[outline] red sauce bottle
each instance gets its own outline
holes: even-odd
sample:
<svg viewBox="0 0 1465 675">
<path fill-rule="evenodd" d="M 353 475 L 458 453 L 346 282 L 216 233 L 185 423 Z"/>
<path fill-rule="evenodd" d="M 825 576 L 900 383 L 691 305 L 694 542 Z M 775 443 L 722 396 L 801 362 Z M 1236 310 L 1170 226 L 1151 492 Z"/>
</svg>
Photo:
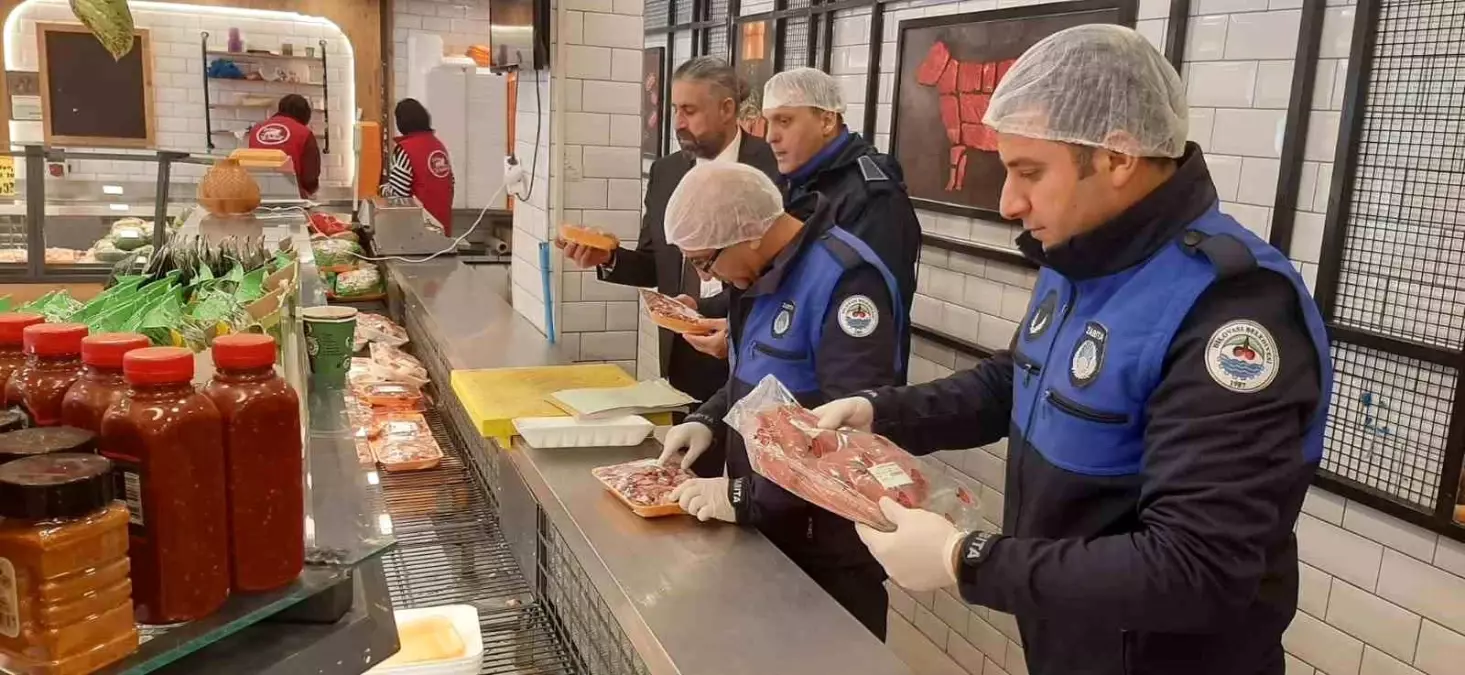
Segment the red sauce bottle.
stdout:
<svg viewBox="0 0 1465 675">
<path fill-rule="evenodd" d="M 29 416 L 32 426 L 55 426 L 61 424 L 61 405 L 66 392 L 80 377 L 82 366 L 80 355 L 82 341 L 88 330 L 84 324 L 74 323 L 28 325 L 23 331 L 23 347 L 27 358 L 26 364 L 9 379 L 6 386 L 6 399 L 9 405 L 20 405 Z"/>
<path fill-rule="evenodd" d="M 24 366 L 26 359 L 23 349 L 23 331 L 26 327 L 44 322 L 44 318 L 39 314 L 25 313 L 2 313 L 0 317 L 0 402 L 7 406 L 11 404 L 4 400 L 3 391 L 12 374 Z"/>
<path fill-rule="evenodd" d="M 123 355 L 130 351 L 150 346 L 149 338 L 135 333 L 104 333 L 85 337 L 81 345 L 82 375 L 68 390 L 62 400 L 61 418 L 62 424 L 94 432 L 99 432 L 102 417 L 108 408 L 123 396 L 128 386 L 123 376 Z"/>
<path fill-rule="evenodd" d="M 304 563 L 304 510 L 302 432 L 298 394 L 275 372 L 276 348 L 274 338 L 259 334 L 237 334 L 218 337 L 211 348 L 217 372 L 202 392 L 212 400 L 223 420 L 225 460 L 227 468 L 230 535 L 230 566 L 234 591 L 265 591 L 283 586 L 298 578 Z"/>
<path fill-rule="evenodd" d="M 124 376 L 130 386 L 125 396 L 105 412 L 101 427 L 101 453 L 114 462 L 119 491 L 128 508 L 134 604 L 139 623 L 166 624 L 198 619 L 215 611 L 228 599 L 229 587 L 226 487 L 222 427 L 217 407 L 191 385 L 194 368 L 193 353 L 181 348 L 151 347 L 129 351 L 124 357 Z"/>
</svg>

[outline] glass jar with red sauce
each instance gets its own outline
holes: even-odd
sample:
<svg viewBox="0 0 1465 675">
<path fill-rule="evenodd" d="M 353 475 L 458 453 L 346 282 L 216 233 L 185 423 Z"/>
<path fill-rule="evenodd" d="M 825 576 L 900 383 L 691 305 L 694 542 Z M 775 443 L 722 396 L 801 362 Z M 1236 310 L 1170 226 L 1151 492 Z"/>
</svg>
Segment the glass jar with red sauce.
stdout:
<svg viewBox="0 0 1465 675">
<path fill-rule="evenodd" d="M 227 465 L 232 587 L 234 591 L 265 591 L 283 586 L 298 578 L 304 563 L 304 510 L 302 432 L 298 394 L 275 371 L 276 343 L 268 334 L 235 334 L 218 337 L 211 346 L 216 373 L 202 391 L 216 405 L 223 420 L 225 460 Z"/>
<path fill-rule="evenodd" d="M 61 415 L 62 424 L 94 432 L 99 431 L 102 417 L 106 410 L 126 393 L 127 384 L 123 376 L 123 356 L 129 351 L 150 346 L 149 338 L 135 333 L 104 333 L 85 337 L 81 344 L 82 375 L 63 396 Z"/>
<path fill-rule="evenodd" d="M 20 459 L 0 466 L 0 659 L 7 671 L 43 675 L 85 675 L 127 656 L 139 646 L 130 597 L 127 510 L 115 497 L 111 462 L 96 455 L 57 453 Z"/>
<path fill-rule="evenodd" d="M 23 331 L 26 327 L 44 322 L 44 317 L 38 314 L 26 313 L 2 313 L 0 317 L 0 392 L 3 392 L 4 385 L 8 382 L 12 374 L 24 366 L 26 359 L 23 349 Z M 8 406 L 10 402 L 0 401 Z M 0 400 L 5 397 L 0 393 Z"/>
<path fill-rule="evenodd" d="M 84 324 L 74 323 L 33 324 L 23 329 L 23 348 L 27 356 L 25 365 L 13 374 L 6 386 L 6 399 L 9 405 L 19 405 L 29 417 L 32 426 L 55 426 L 61 424 L 61 404 L 66 392 L 81 375 L 81 343 L 89 331 Z"/>
<path fill-rule="evenodd" d="M 124 374 L 130 389 L 102 417 L 100 446 L 102 454 L 114 462 L 120 495 L 128 507 L 134 605 L 139 623 L 169 624 L 202 618 L 219 609 L 229 595 L 227 509 L 222 425 L 217 407 L 193 387 L 194 357 L 189 350 L 169 347 L 151 347 L 129 351 L 123 358 Z"/>
</svg>

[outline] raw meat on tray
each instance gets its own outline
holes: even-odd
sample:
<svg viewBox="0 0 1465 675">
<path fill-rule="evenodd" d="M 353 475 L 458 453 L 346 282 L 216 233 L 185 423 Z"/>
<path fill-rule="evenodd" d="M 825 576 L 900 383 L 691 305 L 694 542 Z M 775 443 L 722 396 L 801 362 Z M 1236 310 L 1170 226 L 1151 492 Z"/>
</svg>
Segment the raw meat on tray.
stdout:
<svg viewBox="0 0 1465 675">
<path fill-rule="evenodd" d="M 878 434 L 850 429 L 828 430 L 818 428 L 816 415 L 801 406 L 777 380 L 769 375 L 730 411 L 725 421 L 744 436 L 752 468 L 760 475 L 809 502 L 845 518 L 887 531 L 894 528 L 878 508 L 879 499 L 886 496 L 908 508 L 920 508 L 940 513 L 962 528 L 975 529 L 981 521 L 974 494 Z"/>
<path fill-rule="evenodd" d="M 628 506 L 636 514 L 646 518 L 651 518 L 684 513 L 679 505 L 669 498 L 675 488 L 694 476 L 679 467 L 664 467 L 653 458 L 593 469 L 592 474 L 613 494 Z"/>
</svg>

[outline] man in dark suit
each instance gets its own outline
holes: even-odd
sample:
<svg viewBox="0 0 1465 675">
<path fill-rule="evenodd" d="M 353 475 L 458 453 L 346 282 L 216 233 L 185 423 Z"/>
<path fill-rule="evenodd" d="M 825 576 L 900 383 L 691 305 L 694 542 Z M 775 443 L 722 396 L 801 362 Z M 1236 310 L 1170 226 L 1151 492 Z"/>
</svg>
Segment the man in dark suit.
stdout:
<svg viewBox="0 0 1465 675">
<path fill-rule="evenodd" d="M 732 67 L 719 58 L 696 57 L 678 66 L 673 76 L 670 101 L 675 133 L 682 150 L 656 160 L 651 167 L 640 234 L 636 248 L 606 252 L 558 241 L 566 256 L 581 267 L 597 267 L 597 278 L 610 283 L 656 288 L 667 295 L 682 296 L 708 317 L 726 316 L 726 299 L 719 282 L 702 283 L 697 273 L 684 261 L 680 251 L 666 242 L 663 221 L 667 202 L 684 175 L 700 162 L 734 161 L 756 167 L 776 181 L 779 175 L 776 161 L 768 145 L 760 139 L 742 133 L 737 123 L 737 112 L 749 92 Z M 728 381 L 727 361 L 698 352 L 693 346 L 665 329 L 660 331 L 660 362 L 663 374 L 677 388 L 700 400 L 707 400 Z M 720 467 L 721 457 L 709 463 Z"/>
</svg>

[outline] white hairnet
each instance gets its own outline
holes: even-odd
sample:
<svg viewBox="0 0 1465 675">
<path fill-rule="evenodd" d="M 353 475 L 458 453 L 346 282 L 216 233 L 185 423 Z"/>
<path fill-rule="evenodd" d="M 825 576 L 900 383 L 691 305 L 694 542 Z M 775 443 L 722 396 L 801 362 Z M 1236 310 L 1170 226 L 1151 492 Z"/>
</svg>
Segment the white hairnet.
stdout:
<svg viewBox="0 0 1465 675">
<path fill-rule="evenodd" d="M 1009 70 L 994 91 L 983 123 L 1000 133 L 1103 148 L 1128 155 L 1146 157 L 1181 157 L 1188 137 L 1188 109 L 1184 87 L 1176 71 L 1146 39 L 1134 30 L 1116 25 L 1097 24 L 1072 27 L 1049 36 L 1028 49 Z"/>
<path fill-rule="evenodd" d="M 667 203 L 664 224 L 666 239 L 671 244 L 685 250 L 720 249 L 737 244 L 760 239 L 784 211 L 781 192 L 762 171 L 741 163 L 713 161 L 699 164 L 684 176 Z"/>
<path fill-rule="evenodd" d="M 810 107 L 843 115 L 846 109 L 839 83 L 825 72 L 813 68 L 799 67 L 775 74 L 767 82 L 764 89 L 763 111 L 785 107 Z"/>
</svg>

